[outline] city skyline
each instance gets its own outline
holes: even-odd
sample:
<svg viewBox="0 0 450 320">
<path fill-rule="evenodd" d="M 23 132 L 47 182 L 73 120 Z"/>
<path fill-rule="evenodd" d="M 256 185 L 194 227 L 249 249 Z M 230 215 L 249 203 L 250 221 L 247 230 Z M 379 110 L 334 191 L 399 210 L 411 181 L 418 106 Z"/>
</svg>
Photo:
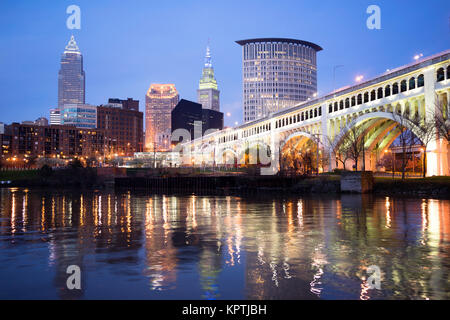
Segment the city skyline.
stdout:
<svg viewBox="0 0 450 320">
<path fill-rule="evenodd" d="M 0 87 L 2 92 L 0 126 L 0 285 L 0 301 L 52 300 L 145 300 L 169 318 L 279 318 L 298 310 L 300 301 L 380 300 L 450 300 L 450 4 L 449 0 L 417 1 L 368 0 L 348 1 L 251 0 L 222 2 L 201 0 L 158 2 L 143 0 L 13 1 L 0 1 L 3 26 L 0 30 Z"/>
<path fill-rule="evenodd" d="M 414 55 L 421 53 L 425 56 L 445 50 L 448 37 L 448 19 L 449 5 L 445 2 L 426 4 L 417 1 L 407 7 L 385 1 L 378 2 L 382 10 L 382 30 L 368 30 L 365 25 L 367 17 L 365 10 L 370 3 L 366 1 L 343 8 L 331 1 L 323 3 L 329 8 L 316 15 L 313 4 L 300 4 L 285 0 L 284 7 L 289 6 L 297 10 L 274 10 L 275 3 L 264 3 L 264 8 L 257 10 L 261 17 L 279 17 L 284 15 L 283 23 L 254 26 L 253 19 L 243 20 L 244 13 L 237 12 L 237 18 L 241 23 L 223 30 L 237 3 L 213 5 L 222 13 L 205 29 L 197 29 L 198 23 L 192 22 L 180 31 L 180 22 L 164 30 L 163 34 L 152 36 L 151 41 L 140 41 L 147 30 L 168 17 L 169 13 L 174 15 L 167 21 L 177 21 L 183 12 L 191 14 L 193 18 L 205 13 L 200 2 L 193 5 L 179 3 L 172 7 L 160 6 L 152 15 L 159 15 L 152 23 L 146 22 L 139 10 L 148 13 L 144 2 L 123 6 L 118 3 L 110 2 L 108 13 L 114 22 L 116 15 L 122 15 L 121 8 L 128 13 L 136 16 L 136 23 L 129 25 L 95 24 L 96 15 L 101 14 L 104 6 L 81 1 L 78 4 L 82 11 L 82 28 L 73 32 L 85 56 L 84 67 L 89 73 L 86 85 L 86 101 L 94 105 L 100 105 L 109 96 L 131 96 L 142 101 L 145 88 L 152 82 L 170 82 L 176 84 L 182 98 L 195 100 L 199 69 L 203 63 L 202 58 L 206 39 L 211 38 L 215 54 L 215 69 L 222 88 L 222 112 L 232 114 L 225 117 L 225 125 L 232 126 L 236 121 L 242 124 L 241 59 L 241 49 L 233 41 L 244 38 L 273 36 L 306 39 L 320 44 L 325 50 L 318 54 L 318 87 L 319 95 L 353 83 L 355 76 L 360 74 L 367 78 L 380 74 L 392 66 L 404 65 L 412 61 Z M 72 32 L 65 27 L 67 2 L 50 6 L 31 4 L 24 9 L 10 1 L 1 4 L 6 28 L 0 32 L 1 40 L 10 51 L 2 52 L 5 72 L 0 78 L 4 91 L 4 111 L 2 121 L 8 123 L 48 116 L 48 110 L 57 105 L 56 86 L 57 58 L 60 54 L 61 43 L 66 43 Z M 420 21 L 423 16 L 435 16 L 425 25 L 421 24 L 413 25 L 410 21 Z M 27 86 L 29 78 L 38 74 L 41 80 L 33 86 Z M 397 53 L 394 57 L 377 49 L 388 46 Z M 327 20 L 327 27 L 316 24 L 318 18 Z M 255 4 L 251 2 L 241 5 L 244 12 Z M 345 65 L 337 71 L 333 82 L 333 68 L 337 65 Z M 172 41 L 174 32 L 180 32 L 177 41 Z M 32 74 L 26 73 L 32 61 L 33 65 Z M 51 30 L 55 36 L 48 37 L 46 30 Z M 296 15 L 302 15 L 305 19 L 291 19 Z M 28 47 L 40 48 L 38 50 L 23 50 Z M 48 13 L 55 18 L 46 19 Z M 24 110 L 21 114 L 16 113 L 18 109 Z M 18 96 L 19 89 L 25 93 Z M 12 103 L 16 108 L 7 108 Z M 31 61 L 21 65 L 21 61 Z M 174 50 L 182 46 L 183 50 Z"/>
</svg>

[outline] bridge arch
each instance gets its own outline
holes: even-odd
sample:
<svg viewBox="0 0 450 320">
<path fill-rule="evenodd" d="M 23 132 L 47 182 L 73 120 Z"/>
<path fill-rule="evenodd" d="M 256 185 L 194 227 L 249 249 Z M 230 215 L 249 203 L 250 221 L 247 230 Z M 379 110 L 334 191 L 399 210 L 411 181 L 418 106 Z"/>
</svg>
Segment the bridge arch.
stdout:
<svg viewBox="0 0 450 320">
<path fill-rule="evenodd" d="M 287 143 L 291 140 L 299 137 L 303 137 L 311 140 L 317 143 L 317 137 L 307 132 L 303 131 L 298 131 L 291 134 L 282 140 L 280 144 L 280 149 L 282 150 Z"/>
<path fill-rule="evenodd" d="M 334 149 L 340 144 L 343 137 L 353 128 L 360 125 L 368 120 L 384 119 L 393 121 L 398 124 L 401 124 L 414 133 L 418 138 L 420 130 L 412 121 L 405 117 L 401 114 L 395 114 L 387 112 L 373 112 L 371 113 L 366 113 L 355 118 L 346 126 L 342 129 L 338 138 L 337 136 L 333 142 L 332 147 Z M 399 122 L 400 118 L 403 123 Z"/>
</svg>

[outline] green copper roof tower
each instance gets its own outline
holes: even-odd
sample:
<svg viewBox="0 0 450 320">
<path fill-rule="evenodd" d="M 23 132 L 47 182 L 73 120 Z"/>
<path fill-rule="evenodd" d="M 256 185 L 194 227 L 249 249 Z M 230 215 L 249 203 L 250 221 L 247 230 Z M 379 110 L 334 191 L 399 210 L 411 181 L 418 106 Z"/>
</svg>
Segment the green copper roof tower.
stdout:
<svg viewBox="0 0 450 320">
<path fill-rule="evenodd" d="M 203 109 L 211 109 L 216 111 L 220 111 L 220 101 L 219 97 L 220 93 L 214 74 L 214 70 L 212 66 L 211 59 L 211 54 L 210 49 L 208 44 L 206 51 L 205 62 L 202 73 L 202 77 L 199 82 L 199 87 L 197 91 L 197 99 L 198 103 L 202 104 Z"/>
</svg>

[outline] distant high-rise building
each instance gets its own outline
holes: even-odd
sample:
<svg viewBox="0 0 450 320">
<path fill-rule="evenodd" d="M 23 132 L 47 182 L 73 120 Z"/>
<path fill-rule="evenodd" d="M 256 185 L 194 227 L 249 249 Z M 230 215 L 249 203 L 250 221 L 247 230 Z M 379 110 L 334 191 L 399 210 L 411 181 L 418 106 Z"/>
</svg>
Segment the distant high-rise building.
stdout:
<svg viewBox="0 0 450 320">
<path fill-rule="evenodd" d="M 208 44 L 206 51 L 205 62 L 202 73 L 202 77 L 199 82 L 199 87 L 197 91 L 197 101 L 202 105 L 204 109 L 211 109 L 216 111 L 220 111 L 220 93 L 214 73 L 214 70 L 212 66 L 210 49 Z"/>
<path fill-rule="evenodd" d="M 61 124 L 66 125 L 71 125 L 75 126 L 79 128 L 97 128 L 97 107 L 92 105 L 78 104 L 65 104 L 61 111 Z"/>
<path fill-rule="evenodd" d="M 273 38 L 262 38 L 236 41 L 242 48 L 243 104 L 243 114 L 244 122 L 248 122 L 262 118 L 271 113 L 293 106 L 314 96 L 317 92 L 317 74 L 316 53 L 323 49 L 319 46 L 310 42 L 295 39 Z"/>
<path fill-rule="evenodd" d="M 61 57 L 61 64 L 58 76 L 58 108 L 62 108 L 66 104 L 85 104 L 85 73 L 83 69 L 83 57 L 77 45 L 73 36 L 71 38 L 68 44 L 65 48 L 65 50 Z"/>
<path fill-rule="evenodd" d="M 213 129 L 222 130 L 223 128 L 223 113 L 209 109 L 203 109 L 201 104 L 182 99 L 172 111 L 171 122 L 171 128 L 172 132 L 178 129 L 184 129 L 189 131 L 192 140 L 199 137 L 194 134 L 199 134 L 204 135 L 207 130 Z M 201 122 L 201 132 L 199 127 Z M 195 132 L 197 128 L 199 132 Z"/>
<path fill-rule="evenodd" d="M 145 124 L 145 147 L 147 151 L 162 150 L 166 148 L 158 142 L 158 137 L 169 130 L 170 132 L 171 124 L 171 112 L 177 104 L 179 100 L 179 95 L 174 84 L 151 84 L 151 85 L 146 95 Z"/>
<path fill-rule="evenodd" d="M 61 111 L 59 108 L 55 108 L 50 110 L 50 124 L 53 125 L 60 125 L 61 123 Z"/>
</svg>

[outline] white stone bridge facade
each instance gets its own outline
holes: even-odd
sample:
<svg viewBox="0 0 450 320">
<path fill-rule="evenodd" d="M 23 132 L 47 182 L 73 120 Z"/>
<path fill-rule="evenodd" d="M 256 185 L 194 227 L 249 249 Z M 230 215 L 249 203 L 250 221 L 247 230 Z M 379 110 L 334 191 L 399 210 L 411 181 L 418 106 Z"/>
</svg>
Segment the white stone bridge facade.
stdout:
<svg viewBox="0 0 450 320">
<path fill-rule="evenodd" d="M 443 52 L 408 65 L 389 71 L 382 75 L 359 84 L 341 89 L 327 95 L 305 102 L 258 120 L 233 128 L 227 128 L 179 145 L 183 150 L 185 164 L 200 165 L 243 164 L 246 150 L 259 150 L 263 164 L 265 154 L 270 158 L 266 161 L 272 161 L 272 173 L 278 170 L 280 152 L 302 152 L 301 147 L 306 141 L 311 140 L 319 145 L 319 149 L 329 154 L 329 161 L 324 171 L 333 170 L 339 164 L 330 151 L 330 146 L 336 147 L 344 133 L 354 127 L 363 128 L 365 139 L 365 170 L 375 170 L 377 159 L 393 142 L 400 135 L 399 119 L 404 118 L 407 125 L 412 115 L 426 121 L 433 116 L 434 110 L 440 104 L 448 111 L 450 103 L 450 50 Z M 436 138 L 427 145 L 427 175 L 449 175 L 450 152 L 448 144 L 436 134 Z M 415 127 L 411 122 L 408 126 L 414 133 Z M 363 165 L 361 160 L 358 164 L 358 170 Z"/>
</svg>

